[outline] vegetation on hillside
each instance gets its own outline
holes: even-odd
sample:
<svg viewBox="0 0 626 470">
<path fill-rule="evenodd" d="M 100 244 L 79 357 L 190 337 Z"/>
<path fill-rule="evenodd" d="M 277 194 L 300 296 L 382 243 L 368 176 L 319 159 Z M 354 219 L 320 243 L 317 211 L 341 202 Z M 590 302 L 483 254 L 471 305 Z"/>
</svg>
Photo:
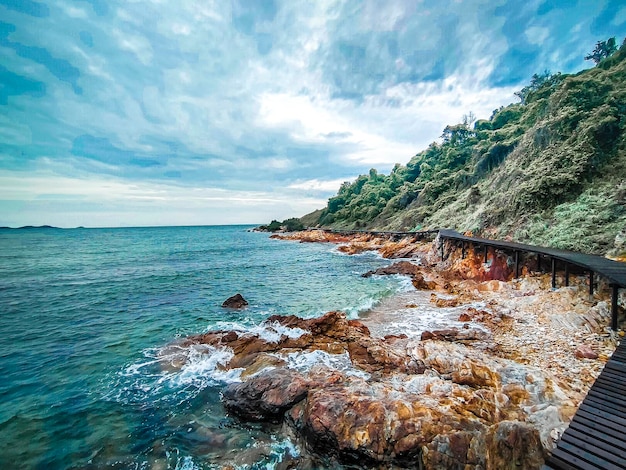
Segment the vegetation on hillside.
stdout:
<svg viewBox="0 0 626 470">
<path fill-rule="evenodd" d="M 283 231 L 288 232 L 304 230 L 305 226 L 300 218 L 290 218 L 280 222 L 276 220 L 272 220 L 269 225 L 262 225 L 257 228 L 257 230 L 262 231 L 274 232 Z"/>
<path fill-rule="evenodd" d="M 521 102 L 496 109 L 488 120 L 476 120 L 470 112 L 460 124 L 446 126 L 439 142 L 434 142 L 404 165 L 397 164 L 388 176 L 378 173 L 375 169 L 351 182 L 343 182 L 336 196 L 330 198 L 326 208 L 304 217 L 307 224 L 327 227 L 360 229 L 414 230 L 443 227 L 472 232 L 476 235 L 512 239 L 518 241 L 596 253 L 624 254 L 623 233 L 626 222 L 626 44 L 616 51 L 615 39 L 597 43 L 595 50 L 587 58 L 597 63 L 594 68 L 573 75 L 544 73 L 534 75 L 529 85 L 516 93 Z"/>
</svg>

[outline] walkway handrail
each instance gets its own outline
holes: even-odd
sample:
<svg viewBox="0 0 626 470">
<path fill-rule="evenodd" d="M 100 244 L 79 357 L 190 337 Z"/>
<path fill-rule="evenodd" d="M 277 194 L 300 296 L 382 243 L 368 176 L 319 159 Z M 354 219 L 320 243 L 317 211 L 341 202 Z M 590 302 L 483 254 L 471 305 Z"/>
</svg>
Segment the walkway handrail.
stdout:
<svg viewBox="0 0 626 470">
<path fill-rule="evenodd" d="M 541 254 L 551 259 L 552 277 L 552 286 L 556 288 L 556 260 L 565 263 L 566 285 L 569 281 L 569 265 L 573 265 L 589 272 L 589 292 L 593 295 L 594 281 L 594 274 L 598 274 L 608 279 L 612 292 L 612 317 L 611 326 L 613 330 L 618 330 L 618 306 L 619 288 L 626 288 L 626 263 L 613 260 L 600 256 L 553 248 L 468 236 L 449 229 L 438 229 L 409 232 L 346 230 L 320 229 L 327 232 L 348 235 L 365 234 L 377 236 L 423 237 L 437 233 L 441 241 L 442 259 L 444 255 L 443 240 L 455 240 L 461 242 L 464 251 L 465 243 L 485 247 L 485 263 L 487 259 L 487 247 L 514 252 L 516 264 L 515 275 L 519 277 L 519 252 L 537 254 L 539 262 Z"/>
</svg>

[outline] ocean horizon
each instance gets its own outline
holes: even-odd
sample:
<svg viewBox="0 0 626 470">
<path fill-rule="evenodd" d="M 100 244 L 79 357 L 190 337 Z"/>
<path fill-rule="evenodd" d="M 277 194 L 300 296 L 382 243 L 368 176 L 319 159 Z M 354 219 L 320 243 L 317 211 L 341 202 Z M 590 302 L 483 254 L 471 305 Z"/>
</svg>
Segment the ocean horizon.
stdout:
<svg viewBox="0 0 626 470">
<path fill-rule="evenodd" d="M 250 426 L 228 416 L 220 403 L 220 391 L 226 384 L 239 380 L 238 374 L 220 369 L 229 358 L 228 351 L 191 348 L 176 353 L 185 355 L 186 363 L 178 369 L 164 367 L 162 358 L 179 338 L 218 329 L 255 332 L 268 337 L 281 332 L 262 323 L 273 314 L 313 317 L 337 309 L 355 318 L 383 300 L 407 288 L 407 280 L 397 276 L 363 278 L 360 274 L 389 263 L 373 252 L 350 257 L 339 252 L 335 245 L 290 242 L 270 239 L 269 234 L 249 231 L 256 225 L 189 226 L 6 230 L 0 232 L 0 304 L 3 310 L 0 325 L 0 369 L 4 378 L 0 386 L 0 467 L 61 469 L 134 468 L 192 469 L 218 468 L 242 454 L 238 468 L 273 468 L 288 453 L 298 453 L 296 446 L 270 426 Z M 250 302 L 243 311 L 222 309 L 222 301 L 239 292 Z M 294 361 L 314 363 L 345 360 L 318 354 L 303 354 Z"/>
</svg>

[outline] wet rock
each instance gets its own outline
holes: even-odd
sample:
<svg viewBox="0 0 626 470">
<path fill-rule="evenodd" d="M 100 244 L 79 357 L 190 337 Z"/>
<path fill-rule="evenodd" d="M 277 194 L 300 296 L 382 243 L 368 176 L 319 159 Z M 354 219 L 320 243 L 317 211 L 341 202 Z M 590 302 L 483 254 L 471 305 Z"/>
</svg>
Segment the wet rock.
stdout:
<svg viewBox="0 0 626 470">
<path fill-rule="evenodd" d="M 310 386 L 310 382 L 303 377 L 299 372 L 289 369 L 273 369 L 259 374 L 242 383 L 230 384 L 222 391 L 222 397 L 225 408 L 231 413 L 243 419 L 258 421 L 279 421 L 283 413 L 305 397 Z"/>
<path fill-rule="evenodd" d="M 248 305 L 248 303 L 241 294 L 238 293 L 230 297 L 223 302 L 222 307 L 226 308 L 235 309 L 240 309 Z"/>
<path fill-rule="evenodd" d="M 598 353 L 593 350 L 590 346 L 585 344 L 581 344 L 576 348 L 575 352 L 575 356 L 578 358 L 596 359 L 599 357 Z"/>
<path fill-rule="evenodd" d="M 421 268 L 413 263 L 406 261 L 400 261 L 388 266 L 379 268 L 375 270 L 370 271 L 362 275 L 362 277 L 370 277 L 373 275 L 398 275 L 396 274 L 413 276 L 421 273 Z"/>
</svg>

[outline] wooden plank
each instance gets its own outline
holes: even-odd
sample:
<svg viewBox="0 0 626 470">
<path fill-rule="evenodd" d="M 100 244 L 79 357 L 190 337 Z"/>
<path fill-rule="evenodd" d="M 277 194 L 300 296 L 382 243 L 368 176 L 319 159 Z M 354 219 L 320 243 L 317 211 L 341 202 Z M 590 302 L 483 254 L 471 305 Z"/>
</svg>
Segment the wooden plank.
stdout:
<svg viewBox="0 0 626 470">
<path fill-rule="evenodd" d="M 588 412 L 595 416 L 604 420 L 612 422 L 619 426 L 626 427 L 626 419 L 621 418 L 616 416 L 609 411 L 603 410 L 597 407 L 593 406 L 589 404 L 584 401 L 580 406 L 578 410 L 583 410 Z"/>
<path fill-rule="evenodd" d="M 567 432 L 562 437 L 562 441 L 568 442 L 596 455 L 601 451 L 605 459 L 612 462 L 617 465 L 620 465 L 624 463 L 624 449 L 614 447 L 607 443 L 576 430 L 569 428 Z"/>
<path fill-rule="evenodd" d="M 609 432 L 619 435 L 623 429 L 621 425 L 612 421 L 607 420 L 592 413 L 579 409 L 570 424 L 575 423 L 579 423 L 580 425 L 593 430 Z"/>
<path fill-rule="evenodd" d="M 573 468 L 577 470 L 584 469 L 584 470 L 603 469 L 604 467 L 589 462 L 583 459 L 577 455 L 566 451 L 562 447 L 557 447 L 551 452 L 554 457 L 566 462 L 572 466 L 567 468 Z"/>
<path fill-rule="evenodd" d="M 593 396 L 606 401 L 606 402 L 614 404 L 618 409 L 624 409 L 626 412 L 626 406 L 625 397 L 618 392 L 611 391 L 609 388 L 593 387 L 589 391 L 587 396 Z"/>
<path fill-rule="evenodd" d="M 620 455 L 623 455 L 625 442 L 614 434 L 608 434 L 609 430 L 600 426 L 595 428 L 585 425 L 580 421 L 575 422 L 573 420 L 564 434 L 571 433 L 569 432 L 579 433 L 586 435 L 591 439 L 597 439 L 603 447 L 608 447 L 606 450 L 613 452 L 614 450 L 620 452 Z"/>
<path fill-rule="evenodd" d="M 594 386 L 599 390 L 609 392 L 615 395 L 620 398 L 624 401 L 626 401 L 626 384 L 616 382 L 609 377 L 599 377 L 596 381 Z"/>
<path fill-rule="evenodd" d="M 586 400 L 587 398 L 594 399 L 594 400 L 611 407 L 619 411 L 626 413 L 626 404 L 623 396 L 614 393 L 607 389 L 603 389 L 598 387 L 599 388 L 593 388 L 588 392 Z"/>
<path fill-rule="evenodd" d="M 626 374 L 626 364 L 624 363 L 609 360 L 605 365 L 605 369 L 608 369 L 616 372 L 620 374 Z"/>
<path fill-rule="evenodd" d="M 616 408 L 609 403 L 604 402 L 596 397 L 592 396 L 587 396 L 585 402 L 597 409 L 604 411 L 612 416 L 616 416 L 623 419 L 626 419 L 626 411 L 622 411 Z"/>
<path fill-rule="evenodd" d="M 620 393 L 624 400 L 626 400 L 626 384 L 617 383 L 611 380 L 611 378 L 601 376 L 596 380 L 595 384 L 602 386 L 603 389 L 613 390 L 616 393 Z"/>
<path fill-rule="evenodd" d="M 559 457 L 559 451 L 556 456 L 553 451 L 553 454 L 547 458 L 547 463 L 552 466 L 548 468 L 551 468 L 555 470 L 580 470 L 581 467 L 572 465 L 571 463 L 564 459 Z"/>
<path fill-rule="evenodd" d="M 624 375 L 623 375 L 616 371 L 605 368 L 600 375 L 602 376 L 606 376 L 610 378 L 615 382 L 619 383 L 623 383 L 624 381 Z"/>
<path fill-rule="evenodd" d="M 613 383 L 624 385 L 626 385 L 626 380 L 625 374 L 621 374 L 613 369 L 609 369 L 605 368 L 598 378 L 602 377 L 606 377 L 610 379 Z"/>
<path fill-rule="evenodd" d="M 589 463 L 605 470 L 624 470 L 624 466 L 614 464 L 609 460 L 607 460 L 607 453 L 596 448 L 593 449 L 593 452 L 583 449 L 575 445 L 560 440 L 557 448 L 581 459 Z"/>
</svg>

